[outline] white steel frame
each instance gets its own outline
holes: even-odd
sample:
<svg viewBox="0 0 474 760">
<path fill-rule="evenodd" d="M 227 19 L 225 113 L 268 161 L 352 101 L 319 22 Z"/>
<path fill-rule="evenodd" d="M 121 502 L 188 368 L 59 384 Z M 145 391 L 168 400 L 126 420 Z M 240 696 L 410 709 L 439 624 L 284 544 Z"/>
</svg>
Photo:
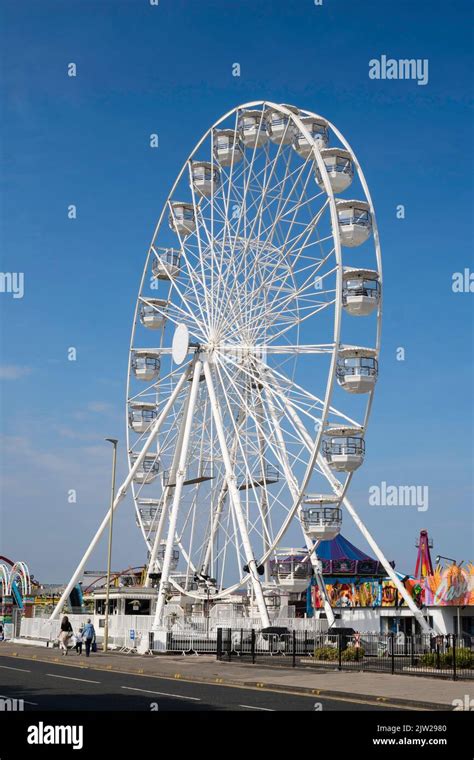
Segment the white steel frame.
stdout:
<svg viewBox="0 0 474 760">
<path fill-rule="evenodd" d="M 301 519 L 302 504 L 316 473 L 338 496 L 425 632 L 430 628 L 346 495 L 353 473 L 337 479 L 320 452 L 326 422 L 337 420 L 367 428 L 374 390 L 365 395 L 365 409 L 358 422 L 333 406 L 338 350 L 341 346 L 343 261 L 336 201 L 320 148 L 301 119 L 318 114 L 256 100 L 234 108 L 212 125 L 185 162 L 168 196 L 154 232 L 141 280 L 131 337 L 127 402 L 154 399 L 159 413 L 145 434 L 136 436 L 127 428 L 130 470 L 115 499 L 113 511 L 132 485 L 137 520 L 149 552 L 147 586 L 151 585 L 150 572 L 161 571 L 154 628 L 161 626 L 166 599 L 171 590 L 201 603 L 210 597 L 189 585 L 192 577 L 207 579 L 207 570 L 222 561 L 221 579 L 216 579 L 214 599 L 224 599 L 241 588 L 248 587 L 264 627 L 270 623 L 264 591 L 272 588 L 268 571 L 269 563 L 293 521 L 299 521 L 330 625 L 335 621 L 317 561 L 317 544 L 305 533 Z M 139 310 L 142 303 L 151 303 L 147 288 L 151 262 L 160 250 L 173 200 L 187 200 L 176 195 L 189 175 L 196 230 L 187 236 L 176 234 L 184 282 L 174 276 L 160 285 L 168 288 L 167 307 L 154 306 L 165 322 L 150 353 L 159 355 L 169 370 L 144 390 L 136 391 L 131 364 L 134 350 L 140 348 Z M 292 146 L 244 149 L 241 166 L 218 167 L 213 148 L 215 130 L 232 122 L 237 139 L 239 114 L 246 109 L 277 109 L 287 121 L 286 129 L 299 130 L 312 146 L 312 154 L 291 169 Z M 144 486 L 137 487 L 133 479 L 148 451 L 160 463 L 169 457 L 168 482 L 162 476 L 159 518 L 151 531 L 142 519 L 138 503 Z M 327 357 L 329 364 L 323 395 L 319 398 L 296 382 L 294 368 L 299 357 Z M 367 183 L 352 148 L 330 121 L 328 130 L 353 157 L 354 172 L 370 209 L 375 262 L 381 289 L 382 285 L 381 251 L 374 209 Z M 214 187 L 209 198 L 200 196 L 192 182 L 191 162 L 209 145 L 211 170 L 221 169 L 222 187 Z M 183 486 L 190 481 L 190 468 L 197 463 L 199 475 L 208 454 L 218 482 L 205 501 L 198 482 L 190 506 L 184 506 Z M 188 326 L 193 341 L 189 349 L 191 363 L 183 370 L 172 365 L 168 330 L 183 322 Z M 302 325 L 332 308 L 332 333 L 326 343 L 316 344 L 301 340 Z M 272 514 L 283 506 L 265 476 L 270 459 L 283 470 L 287 492 L 286 513 L 273 525 Z M 107 513 L 51 616 L 57 617 L 109 521 Z M 224 564 L 233 552 L 237 565 L 244 558 L 247 569 L 231 582 L 224 576 Z M 321 272 L 322 282 L 335 283 L 321 292 L 326 302 L 309 293 L 308 279 Z M 185 580 L 171 568 L 173 547 L 178 546 L 186 567 Z M 382 301 L 380 297 L 376 315 L 373 345 L 377 356 L 380 349 Z M 193 544 L 203 519 L 208 521 L 201 535 L 201 561 Z M 266 339 L 262 355 L 251 338 L 262 331 Z M 325 185 L 320 192 L 313 178 L 316 166 Z M 318 424 L 315 434 L 308 432 L 309 422 Z M 222 534 L 225 546 L 216 548 L 216 540 Z M 286 223 L 290 225 L 285 238 L 279 237 Z M 258 170 L 258 151 L 266 150 Z M 244 471 L 249 485 L 238 484 Z M 162 561 L 157 560 L 161 545 L 165 547 Z M 237 218 L 231 215 L 239 197 Z M 310 249 L 317 244 L 320 258 Z M 304 230 L 290 238 L 299 225 Z M 308 211 L 309 222 L 300 221 Z"/>
</svg>

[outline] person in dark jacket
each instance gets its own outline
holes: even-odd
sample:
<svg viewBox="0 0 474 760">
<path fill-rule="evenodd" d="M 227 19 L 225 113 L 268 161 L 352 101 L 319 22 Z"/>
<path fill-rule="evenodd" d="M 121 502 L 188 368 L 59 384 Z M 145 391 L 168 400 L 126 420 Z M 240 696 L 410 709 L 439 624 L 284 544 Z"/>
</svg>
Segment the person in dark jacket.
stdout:
<svg viewBox="0 0 474 760">
<path fill-rule="evenodd" d="M 59 646 L 62 651 L 63 655 L 67 655 L 68 648 L 67 644 L 73 633 L 72 627 L 67 616 L 64 616 L 61 622 L 61 626 L 59 636 Z"/>
</svg>

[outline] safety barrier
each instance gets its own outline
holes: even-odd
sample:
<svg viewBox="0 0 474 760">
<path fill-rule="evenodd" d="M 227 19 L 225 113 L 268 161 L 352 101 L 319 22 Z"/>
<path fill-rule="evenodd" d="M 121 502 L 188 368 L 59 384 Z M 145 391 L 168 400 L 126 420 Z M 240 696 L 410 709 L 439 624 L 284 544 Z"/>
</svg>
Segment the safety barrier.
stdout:
<svg viewBox="0 0 474 760">
<path fill-rule="evenodd" d="M 265 664 L 317 667 L 329 669 L 385 672 L 410 675 L 418 675 L 457 679 L 474 679 L 474 637 L 450 635 L 431 636 L 427 634 L 409 636 L 393 634 L 380 634 L 337 632 L 329 634 L 313 634 L 307 631 L 271 630 L 251 630 L 223 628 L 218 631 L 216 652 L 218 660 L 241 661 L 249 660 L 253 663 L 265 659 Z"/>
</svg>

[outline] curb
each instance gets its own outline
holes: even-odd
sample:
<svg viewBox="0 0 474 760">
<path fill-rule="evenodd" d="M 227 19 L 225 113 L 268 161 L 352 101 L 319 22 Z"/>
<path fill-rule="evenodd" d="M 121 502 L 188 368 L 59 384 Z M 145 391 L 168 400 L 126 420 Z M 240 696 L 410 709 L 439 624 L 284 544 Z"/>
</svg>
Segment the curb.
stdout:
<svg viewBox="0 0 474 760">
<path fill-rule="evenodd" d="M 290 687 L 292 692 L 300 692 L 307 695 L 331 698 L 337 698 L 337 697 L 359 701 L 369 702 L 374 705 L 413 708 L 434 711 L 450 711 L 453 707 L 437 703 L 433 703 L 420 700 L 396 698 L 397 697 L 383 697 L 374 695 L 326 689 L 312 689 L 308 687 L 291 686 L 286 688 L 282 684 L 265 683 L 239 682 L 243 685 L 269 688 L 283 691 Z"/>
<path fill-rule="evenodd" d="M 210 685 L 216 685 L 277 691 L 284 693 L 288 693 L 332 699 L 348 700 L 367 703 L 377 706 L 395 707 L 434 711 L 452 711 L 452 706 L 420 700 L 377 696 L 373 694 L 366 694 L 319 688 L 314 688 L 270 682 L 240 680 L 222 677 L 210 677 L 188 676 L 178 672 L 173 674 L 151 673 L 146 673 L 143 668 L 134 669 L 116 668 L 109 664 L 96 664 L 92 666 L 88 664 L 66 662 L 58 657 L 45 659 L 32 655 L 28 656 L 17 652 L 13 652 L 4 656 L 47 663 L 62 664 L 77 668 L 121 673 L 170 680 L 179 680 L 190 683 L 202 683 Z"/>
</svg>

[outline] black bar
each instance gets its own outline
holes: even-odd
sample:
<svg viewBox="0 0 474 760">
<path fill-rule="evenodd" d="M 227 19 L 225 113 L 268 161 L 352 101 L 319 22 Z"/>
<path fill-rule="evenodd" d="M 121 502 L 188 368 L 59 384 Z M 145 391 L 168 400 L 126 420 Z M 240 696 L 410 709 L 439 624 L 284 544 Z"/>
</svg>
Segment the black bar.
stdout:
<svg viewBox="0 0 474 760">
<path fill-rule="evenodd" d="M 457 680 L 456 656 L 456 634 L 453 634 L 452 642 L 452 646 L 453 668 L 453 681 Z"/>
<path fill-rule="evenodd" d="M 395 637 L 394 633 L 390 633 L 391 641 L 391 673 L 394 674 L 395 672 Z"/>
<path fill-rule="evenodd" d="M 255 639 L 256 639 L 255 635 L 255 631 L 252 627 L 251 632 L 251 650 L 252 664 L 255 664 Z"/>
<path fill-rule="evenodd" d="M 293 647 L 292 654 L 292 666 L 295 667 L 296 665 L 296 632 L 297 631 L 293 630 L 292 635 L 292 643 Z"/>
<path fill-rule="evenodd" d="M 221 661 L 222 657 L 222 628 L 217 628 L 217 632 L 216 653 L 216 659 Z"/>
<path fill-rule="evenodd" d="M 338 669 L 342 671 L 342 640 L 341 633 L 339 633 L 338 636 Z"/>
</svg>

